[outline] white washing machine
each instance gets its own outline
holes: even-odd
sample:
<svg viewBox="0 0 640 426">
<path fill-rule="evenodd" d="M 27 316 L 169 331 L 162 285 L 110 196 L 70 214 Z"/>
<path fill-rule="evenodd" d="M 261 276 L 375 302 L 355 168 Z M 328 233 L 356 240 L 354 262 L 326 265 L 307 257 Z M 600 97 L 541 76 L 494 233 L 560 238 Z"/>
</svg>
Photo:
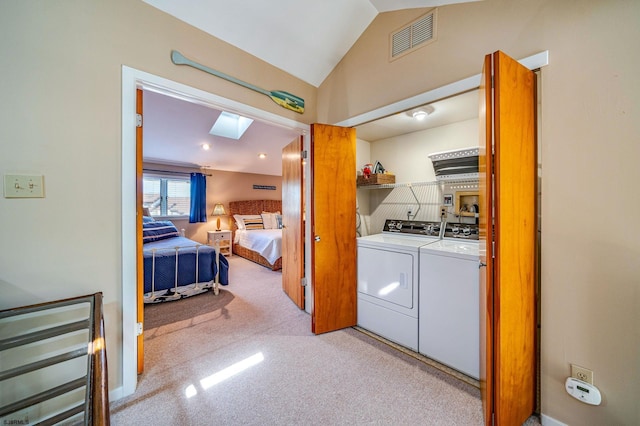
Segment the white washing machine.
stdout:
<svg viewBox="0 0 640 426">
<path fill-rule="evenodd" d="M 457 224 L 446 223 L 443 230 L 443 239 L 420 248 L 419 333 L 419 352 L 441 363 L 449 366 L 479 380 L 479 246 L 477 225 Z"/>
<path fill-rule="evenodd" d="M 357 238 L 357 255 L 358 297 L 357 322 L 359 326 L 389 340 L 416 351 L 418 350 L 418 315 L 419 249 L 426 244 L 436 241 L 440 238 L 441 223 L 387 219 L 382 233 L 363 237 Z"/>
</svg>

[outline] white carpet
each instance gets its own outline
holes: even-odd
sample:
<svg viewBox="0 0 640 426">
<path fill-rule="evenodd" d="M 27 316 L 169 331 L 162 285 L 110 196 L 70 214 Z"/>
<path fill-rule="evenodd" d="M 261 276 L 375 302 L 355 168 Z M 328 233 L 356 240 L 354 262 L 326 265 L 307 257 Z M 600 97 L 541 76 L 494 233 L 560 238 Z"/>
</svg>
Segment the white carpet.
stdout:
<svg viewBox="0 0 640 426">
<path fill-rule="evenodd" d="M 482 416 L 479 390 L 418 360 L 353 329 L 348 329 L 316 336 L 311 333 L 310 317 L 291 302 L 281 290 L 281 273 L 272 271 L 236 256 L 230 258 L 230 285 L 222 288 L 229 292 L 222 303 L 213 303 L 210 311 L 186 306 L 173 311 L 194 311 L 194 316 L 178 315 L 176 322 L 162 321 L 145 332 L 145 373 L 139 377 L 139 385 L 135 394 L 111 404 L 112 425 L 306 425 L 482 425 Z M 205 293 L 176 303 L 205 304 L 206 298 L 216 298 L 212 293 Z M 244 360 L 254 361 L 242 371 L 225 378 L 221 377 Z"/>
</svg>

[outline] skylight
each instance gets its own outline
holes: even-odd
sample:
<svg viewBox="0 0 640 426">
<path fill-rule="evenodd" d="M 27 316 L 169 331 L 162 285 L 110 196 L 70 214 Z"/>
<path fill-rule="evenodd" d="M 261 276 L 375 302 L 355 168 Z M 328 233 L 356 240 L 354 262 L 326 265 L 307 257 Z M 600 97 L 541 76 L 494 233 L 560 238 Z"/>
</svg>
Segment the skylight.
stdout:
<svg viewBox="0 0 640 426">
<path fill-rule="evenodd" d="M 215 136 L 219 136 L 239 140 L 250 125 L 252 124 L 253 120 L 239 115 L 223 111 L 220 115 L 211 129 L 209 133 Z"/>
</svg>

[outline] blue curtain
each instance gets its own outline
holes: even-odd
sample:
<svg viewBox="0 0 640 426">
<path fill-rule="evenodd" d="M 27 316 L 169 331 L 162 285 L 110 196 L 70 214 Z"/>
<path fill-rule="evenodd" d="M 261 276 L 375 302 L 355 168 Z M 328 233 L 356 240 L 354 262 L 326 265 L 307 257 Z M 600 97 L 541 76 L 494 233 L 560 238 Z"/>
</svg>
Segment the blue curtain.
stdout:
<svg viewBox="0 0 640 426">
<path fill-rule="evenodd" d="M 204 174 L 200 173 L 190 173 L 190 214 L 189 221 L 190 223 L 203 222 L 207 222 L 206 199 L 206 178 Z"/>
</svg>

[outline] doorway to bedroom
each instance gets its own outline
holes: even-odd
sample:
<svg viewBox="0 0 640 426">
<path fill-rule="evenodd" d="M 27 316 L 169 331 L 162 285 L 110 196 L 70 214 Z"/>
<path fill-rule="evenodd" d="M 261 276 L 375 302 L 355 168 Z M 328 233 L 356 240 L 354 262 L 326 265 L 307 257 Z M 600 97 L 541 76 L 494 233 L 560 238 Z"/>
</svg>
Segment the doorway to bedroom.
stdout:
<svg viewBox="0 0 640 426">
<path fill-rule="evenodd" d="M 293 196 L 284 186 L 291 186 L 291 177 L 283 179 L 283 163 L 288 164 L 288 158 L 283 153 L 292 143 L 298 142 L 298 154 L 301 150 L 302 141 L 298 130 L 273 125 L 268 122 L 251 118 L 241 111 L 210 105 L 187 98 L 178 98 L 153 90 L 140 90 L 138 110 L 143 116 L 143 135 L 140 139 L 142 157 L 143 207 L 152 207 L 153 201 L 148 197 L 147 184 L 151 175 L 182 176 L 185 180 L 193 173 L 201 173 L 205 182 L 205 214 L 195 222 L 185 214 L 172 215 L 155 208 L 157 219 L 174 225 L 189 245 L 222 243 L 226 248 L 219 262 L 219 282 L 223 287 L 230 283 L 227 265 L 231 256 L 242 257 L 277 271 L 283 289 L 285 281 L 281 275 L 282 267 L 280 235 L 284 230 L 277 225 L 276 213 L 282 222 L 282 205 L 283 193 Z M 179 270 L 177 274 L 163 272 L 161 252 L 151 259 L 152 250 L 146 247 L 159 241 L 148 242 L 145 235 L 144 240 L 144 309 L 139 307 L 138 321 L 143 323 L 144 337 L 150 328 L 145 317 L 152 303 L 158 300 L 173 301 L 199 292 L 191 292 L 191 287 L 202 287 L 197 282 L 210 283 L 209 278 L 201 278 L 208 270 L 206 252 L 209 247 L 203 247 L 199 256 L 195 256 L 196 267 L 200 264 L 200 278 L 189 272 L 189 280 L 182 276 L 187 264 L 185 250 L 175 250 L 175 262 L 171 250 L 167 253 L 169 269 Z M 250 230 L 239 217 L 247 213 L 261 219 L 260 230 Z M 301 193 L 297 193 L 294 201 L 289 203 L 290 215 L 302 216 Z M 179 198 L 177 193 L 156 197 L 163 205 L 174 204 Z M 230 134 L 223 125 L 234 131 L 236 123 L 228 123 L 234 117 L 245 123 L 242 132 Z M 139 342 L 138 374 L 144 370 L 144 342 Z M 174 281 L 191 283 L 194 275 L 197 283 L 174 288 Z M 302 188 L 302 177 L 299 173 L 294 176 L 298 181 L 295 186 Z M 155 307 L 152 312 L 163 311 L 170 312 L 170 308 Z M 212 255 L 213 270 L 218 268 Z M 265 245 L 271 250 L 258 250 Z M 235 262 L 236 267 L 242 267 L 242 262 Z M 264 242 L 266 237 L 278 239 Z M 142 223 L 145 227 L 156 223 Z M 166 292 L 168 296 L 156 296 Z"/>
<path fill-rule="evenodd" d="M 144 309 L 137 306 L 136 268 L 128 260 L 136 257 L 136 239 L 135 235 L 136 221 L 136 195 L 131 183 L 137 181 L 137 172 L 135 166 L 135 139 L 129 130 L 133 125 L 136 88 L 161 100 L 179 103 L 183 107 L 196 106 L 203 110 L 232 111 L 252 118 L 259 134 L 264 135 L 267 127 L 277 134 L 287 136 L 283 140 L 287 143 L 304 133 L 308 129 L 308 125 L 294 121 L 201 91 L 197 89 L 123 66 L 123 202 L 122 207 L 123 225 L 123 391 L 125 395 L 134 392 L 137 380 L 138 361 L 143 359 L 143 337 L 138 335 L 135 330 L 144 326 L 135 327 L 135 323 L 145 321 L 136 319 L 137 312 Z M 188 141 L 172 133 L 174 140 L 179 140 L 178 151 L 163 156 L 155 155 L 148 158 L 166 170 L 196 169 L 210 175 L 214 192 L 207 204 L 211 204 L 211 211 L 216 203 L 224 204 L 234 200 L 247 198 L 247 184 L 251 191 L 260 191 L 260 198 L 280 199 L 281 177 L 279 168 L 274 172 L 262 165 L 246 166 L 251 161 L 243 161 L 240 155 L 234 156 L 229 147 L 218 145 L 218 153 L 229 151 L 232 158 L 221 165 L 197 163 L 189 160 L 181 161 L 178 153 L 194 146 L 194 140 Z M 216 228 L 215 221 L 193 225 L 183 218 L 176 220 L 176 227 L 203 244 L 207 242 L 208 231 Z M 147 126 L 152 122 L 146 107 L 154 104 L 150 102 L 143 107 L 145 130 L 140 152 L 140 159 L 147 157 L 144 153 L 153 134 Z M 275 143 L 267 152 L 267 160 L 261 164 L 275 163 L 277 167 L 281 158 L 281 148 Z M 205 125 L 201 123 L 199 129 L 206 136 L 216 120 L 211 121 Z M 179 108 L 175 109 L 164 102 L 165 114 L 180 114 Z M 177 128 L 177 124 L 164 119 L 165 131 L 167 126 Z M 189 116 L 191 126 L 196 127 L 193 116 Z M 261 147 L 266 151 L 267 145 L 262 138 Z M 198 141 L 196 149 L 201 149 L 204 142 Z M 231 170 L 232 166 L 245 168 Z M 222 223 L 230 218 L 221 217 Z M 276 186 L 276 190 L 264 189 Z M 270 196 L 265 196 L 265 191 L 269 191 Z"/>
</svg>

